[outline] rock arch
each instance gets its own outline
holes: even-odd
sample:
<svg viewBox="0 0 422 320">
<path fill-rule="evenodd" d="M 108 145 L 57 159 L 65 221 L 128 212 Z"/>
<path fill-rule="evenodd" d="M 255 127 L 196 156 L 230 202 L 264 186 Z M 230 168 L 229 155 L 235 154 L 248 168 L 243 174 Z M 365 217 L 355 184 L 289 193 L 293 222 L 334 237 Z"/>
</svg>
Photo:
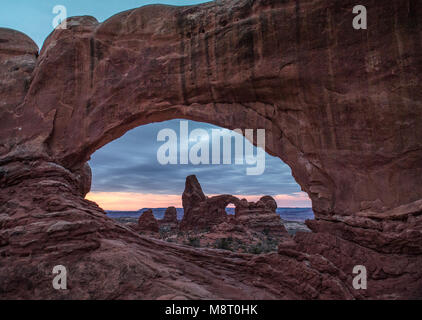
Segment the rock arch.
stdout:
<svg viewBox="0 0 422 320">
<path fill-rule="evenodd" d="M 422 58 L 420 54 L 421 26 L 416 17 L 422 13 L 417 1 L 363 2 L 370 15 L 369 30 L 358 32 L 351 27 L 353 2 L 332 3 L 307 1 L 233 0 L 188 7 L 149 6 L 120 13 L 101 23 L 90 17 L 69 18 L 67 30 L 56 30 L 47 38 L 39 55 L 35 44 L 25 36 L 14 31 L 1 29 L 0 55 L 3 105 L 0 110 L 0 198 L 7 228 L 25 225 L 44 212 L 49 212 L 56 218 L 71 208 L 79 212 L 76 216 L 85 221 L 84 211 L 92 211 L 96 220 L 86 224 L 89 251 L 99 244 L 92 230 L 111 229 L 103 234 L 119 237 L 122 231 L 98 216 L 102 211 L 81 197 L 89 190 L 90 176 L 86 162 L 94 151 L 134 127 L 151 122 L 180 118 L 207 122 L 228 128 L 265 128 L 267 133 L 267 152 L 279 157 L 291 167 L 294 177 L 311 198 L 317 219 L 309 225 L 316 234 L 296 237 L 310 246 L 300 246 L 301 250 L 321 254 L 322 247 L 312 247 L 312 236 L 330 242 L 326 237 L 337 237 L 349 245 L 357 242 L 369 256 L 398 254 L 415 265 L 421 264 L 422 158 L 422 134 L 420 120 L 422 115 L 420 73 Z M 1 239 L 3 255 L 33 253 L 45 247 L 13 247 L 12 237 L 6 231 Z M 404 281 L 409 284 L 421 279 L 421 273 L 398 270 L 391 261 L 389 272 L 407 277 Z M 67 234 L 75 232 L 72 225 L 58 224 L 51 230 Z M 330 257 L 341 271 L 349 268 L 351 263 Z M 374 269 L 380 274 L 385 271 L 372 258 Z M 373 290 L 371 296 L 384 296 L 383 289 Z M 343 288 L 344 297 L 355 296 Z M 48 238 L 52 245 L 60 240 Z"/>
<path fill-rule="evenodd" d="M 200 230 L 221 223 L 227 220 L 226 208 L 230 203 L 237 205 L 240 201 L 237 197 L 227 194 L 210 197 L 205 196 L 195 174 L 186 178 L 185 187 L 182 197 L 182 202 L 184 210 L 184 215 L 180 225 L 181 229 L 191 230 L 196 229 Z"/>
</svg>

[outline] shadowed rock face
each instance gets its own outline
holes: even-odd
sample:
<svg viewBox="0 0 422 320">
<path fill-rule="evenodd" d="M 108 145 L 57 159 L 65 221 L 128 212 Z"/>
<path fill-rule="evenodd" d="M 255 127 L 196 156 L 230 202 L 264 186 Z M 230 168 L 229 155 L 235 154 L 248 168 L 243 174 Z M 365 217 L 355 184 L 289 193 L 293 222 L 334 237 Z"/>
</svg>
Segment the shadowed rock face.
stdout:
<svg viewBox="0 0 422 320">
<path fill-rule="evenodd" d="M 419 124 L 422 115 L 420 71 L 422 67 L 421 44 L 421 23 L 422 7 L 417 0 L 361 1 L 368 11 L 368 30 L 353 30 L 352 25 L 354 1 L 327 1 L 227 0 L 189 7 L 149 6 L 120 13 L 100 24 L 92 17 L 70 17 L 68 30 L 56 30 L 47 38 L 38 58 L 36 45 L 26 36 L 12 30 L 0 28 L 0 297 L 149 298 L 184 296 L 191 298 L 397 298 L 422 296 L 422 131 Z M 266 150 L 289 164 L 296 180 L 312 200 L 316 220 L 307 223 L 314 233 L 296 235 L 293 241 L 280 246 L 279 254 L 256 257 L 185 248 L 146 239 L 110 221 L 96 205 L 83 199 L 90 186 L 90 173 L 85 164 L 94 151 L 139 125 L 182 117 L 230 128 L 266 129 Z M 51 269 L 56 264 L 68 265 L 74 288 L 62 294 L 51 288 Z M 368 290 L 362 293 L 351 288 L 352 266 L 360 264 L 368 267 Z M 218 264 L 219 276 L 211 273 Z M 261 269 L 259 280 L 253 276 Z M 175 280 L 170 275 L 181 275 Z"/>
</svg>

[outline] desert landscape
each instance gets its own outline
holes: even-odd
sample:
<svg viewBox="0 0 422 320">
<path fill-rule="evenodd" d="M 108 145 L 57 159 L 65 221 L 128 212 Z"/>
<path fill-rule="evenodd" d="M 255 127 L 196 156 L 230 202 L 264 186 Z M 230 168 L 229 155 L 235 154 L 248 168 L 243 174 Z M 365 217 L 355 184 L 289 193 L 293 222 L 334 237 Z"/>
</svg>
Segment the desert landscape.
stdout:
<svg viewBox="0 0 422 320">
<path fill-rule="evenodd" d="M 67 18 L 67 29 L 54 29 L 40 49 L 31 38 L 15 30 L 0 27 L 0 299 L 398 299 L 422 299 L 422 96 L 421 73 L 422 5 L 416 0 L 360 1 L 368 11 L 368 30 L 355 30 L 352 26 L 354 1 L 226 0 L 191 6 L 150 5 L 119 13 L 100 23 L 91 15 Z M 291 169 L 293 177 L 311 200 L 314 218 L 290 228 L 276 212 L 277 204 L 272 197 L 264 195 L 254 203 L 229 195 L 206 196 L 201 187 L 208 184 L 192 175 L 187 177 L 182 199 L 184 212 L 182 221 L 177 220 L 177 208 L 168 208 L 162 220 L 157 220 L 152 211 L 144 211 L 138 221 L 117 220 L 85 196 L 91 189 L 92 176 L 88 161 L 94 152 L 135 127 L 173 119 L 185 119 L 205 122 L 229 129 L 244 128 L 265 129 L 266 152 L 283 160 Z M 57 290 L 51 285 L 55 265 L 67 266 L 67 290 Z M 354 266 L 364 266 L 367 271 L 367 289 L 358 291 L 353 284 Z M 228 215 L 225 208 L 233 206 L 234 214 Z"/>
<path fill-rule="evenodd" d="M 187 177 L 185 189 L 183 195 L 183 215 L 179 222 L 177 208 L 168 206 L 161 219 L 157 219 L 153 213 L 154 209 L 142 210 L 137 219 L 133 217 L 137 213 L 112 212 L 110 217 L 119 216 L 114 219 L 142 235 L 147 235 L 154 238 L 194 247 L 203 247 L 228 250 L 235 252 L 259 254 L 263 253 L 276 252 L 280 241 L 288 241 L 297 231 L 306 232 L 310 231 L 302 221 L 283 221 L 280 215 L 276 213 L 277 203 L 271 196 L 264 196 L 257 203 L 249 202 L 245 199 L 241 200 L 231 195 L 223 195 L 211 197 L 206 197 L 196 177 L 192 175 Z M 227 214 L 226 209 L 229 203 L 236 205 L 234 215 Z"/>
</svg>

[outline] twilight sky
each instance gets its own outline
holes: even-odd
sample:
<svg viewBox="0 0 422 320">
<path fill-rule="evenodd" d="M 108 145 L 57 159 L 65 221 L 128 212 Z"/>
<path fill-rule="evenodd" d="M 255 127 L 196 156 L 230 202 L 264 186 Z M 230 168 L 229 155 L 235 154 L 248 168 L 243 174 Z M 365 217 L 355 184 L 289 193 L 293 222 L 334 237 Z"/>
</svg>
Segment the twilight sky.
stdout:
<svg viewBox="0 0 422 320">
<path fill-rule="evenodd" d="M 157 160 L 157 150 L 164 142 L 157 142 L 157 133 L 164 128 L 170 128 L 179 134 L 179 119 L 165 122 L 146 125 L 132 130 L 121 138 L 110 143 L 95 153 L 90 162 L 93 173 L 92 191 L 87 197 L 96 202 L 103 208 L 109 210 L 137 210 L 144 207 L 165 207 L 173 205 L 181 208 L 181 196 L 186 176 L 192 174 L 196 174 L 206 195 L 230 193 L 254 201 L 267 194 L 274 196 L 280 206 L 289 207 L 311 207 L 310 200 L 293 179 L 290 168 L 279 159 L 266 155 L 266 169 L 263 175 L 255 176 L 246 176 L 247 165 L 161 165 Z M 16 0 L 12 1 L 3 1 L 0 13 L 0 27 L 12 28 L 27 34 L 41 47 L 44 40 L 53 29 L 52 22 L 55 16 L 52 9 L 58 4 L 66 7 L 68 16 L 91 15 L 97 18 L 100 22 L 119 12 L 148 4 L 157 3 L 180 5 L 198 4 L 206 1 L 182 0 L 153 1 L 137 0 L 104 0 L 100 1 L 88 0 Z M 189 121 L 189 129 L 203 128 L 208 132 L 217 127 L 208 124 Z"/>
</svg>

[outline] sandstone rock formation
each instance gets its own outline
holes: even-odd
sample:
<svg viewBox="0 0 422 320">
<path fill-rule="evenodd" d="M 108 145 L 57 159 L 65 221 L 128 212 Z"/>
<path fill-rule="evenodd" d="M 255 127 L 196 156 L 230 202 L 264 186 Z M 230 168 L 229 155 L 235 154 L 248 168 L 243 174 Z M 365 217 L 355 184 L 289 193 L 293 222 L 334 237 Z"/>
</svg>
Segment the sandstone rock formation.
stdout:
<svg viewBox="0 0 422 320">
<path fill-rule="evenodd" d="M 209 198 L 205 196 L 199 183 L 195 175 L 191 175 L 186 178 L 185 189 L 182 198 L 182 202 L 184 210 L 184 215 L 180 225 L 182 230 L 196 230 L 205 229 L 223 222 L 227 220 L 227 214 L 225 209 L 229 203 L 238 202 L 237 198 L 230 195 L 220 195 Z"/>
<path fill-rule="evenodd" d="M 153 213 L 152 209 L 147 209 L 149 210 L 144 211 L 138 220 L 138 230 L 142 231 L 153 232 L 158 232 L 159 230 L 159 224 Z"/>
<path fill-rule="evenodd" d="M 264 196 L 256 203 L 248 201 L 244 199 L 238 202 L 235 212 L 235 216 L 238 221 L 252 230 L 265 233 L 271 236 L 287 236 L 288 233 L 281 220 L 280 216 L 276 213 L 277 205 L 276 201 L 270 196 Z"/>
<path fill-rule="evenodd" d="M 2 160 L 4 155 L 11 151 L 11 147 L 16 143 L 17 138 L 15 132 L 22 131 L 22 127 L 16 120 L 16 118 L 22 110 L 17 106 L 21 105 L 28 91 L 32 78 L 38 55 L 38 47 L 29 37 L 15 30 L 0 28 L 0 114 L 1 124 L 0 157 Z M 35 127 L 37 123 L 28 123 L 27 125 Z M 25 129 L 31 131 L 32 129 Z"/>
<path fill-rule="evenodd" d="M 195 175 L 186 177 L 185 190 L 182 196 L 182 200 L 184 211 L 184 216 L 181 223 L 182 230 L 202 230 L 227 222 L 234 224 L 240 223 L 253 231 L 264 232 L 272 236 L 277 236 L 288 235 L 279 215 L 276 213 L 277 205 L 276 201 L 270 196 L 264 196 L 257 203 L 249 202 L 245 199 L 240 200 L 232 195 L 220 195 L 209 198 L 203 193 L 202 188 Z M 230 203 L 235 205 L 235 219 L 230 219 L 226 212 L 226 208 Z"/>
<path fill-rule="evenodd" d="M 167 209 L 164 219 L 160 221 L 161 232 L 159 237 L 166 241 L 189 245 L 195 247 L 203 247 L 229 250 L 234 252 L 259 254 L 276 251 L 280 238 L 290 237 L 279 216 L 276 212 L 277 202 L 270 196 L 265 196 L 255 203 L 239 199 L 231 195 L 222 195 L 211 197 L 206 197 L 195 175 L 186 177 L 185 190 L 182 197 L 185 213 L 179 230 L 176 218 L 176 210 L 173 206 Z M 226 208 L 229 203 L 235 205 L 236 216 L 226 214 Z M 177 233 L 171 232 L 176 229 Z"/>
<path fill-rule="evenodd" d="M 167 229 L 168 230 L 173 230 L 178 229 L 179 222 L 177 218 L 177 211 L 175 207 L 171 206 L 166 209 L 163 219 L 159 221 L 160 227 L 160 228 L 163 227 Z"/>
<path fill-rule="evenodd" d="M 354 0 L 330 1 L 227 0 L 187 7 L 149 6 L 120 13 L 101 23 L 90 17 L 69 18 L 68 30 L 55 30 L 46 40 L 38 57 L 36 45 L 25 35 L 5 28 L 0 31 L 0 298 L 156 298 L 182 296 L 189 298 L 385 298 L 422 298 L 422 143 L 421 32 L 422 7 L 417 0 L 363 1 L 368 13 L 368 30 L 352 29 Z M 107 218 L 97 205 L 84 199 L 90 183 L 86 162 L 94 151 L 140 124 L 182 118 L 212 123 L 227 128 L 266 129 L 266 150 L 289 165 L 296 180 L 311 198 L 316 219 L 307 223 L 313 233 L 300 233 L 280 246 L 278 254 L 254 256 L 188 248 L 153 240 L 139 235 Z M 51 287 L 51 269 L 58 264 L 66 265 L 73 281 L 70 290 L 59 292 Z M 358 291 L 351 286 L 355 264 L 368 267 L 368 290 Z"/>
</svg>

